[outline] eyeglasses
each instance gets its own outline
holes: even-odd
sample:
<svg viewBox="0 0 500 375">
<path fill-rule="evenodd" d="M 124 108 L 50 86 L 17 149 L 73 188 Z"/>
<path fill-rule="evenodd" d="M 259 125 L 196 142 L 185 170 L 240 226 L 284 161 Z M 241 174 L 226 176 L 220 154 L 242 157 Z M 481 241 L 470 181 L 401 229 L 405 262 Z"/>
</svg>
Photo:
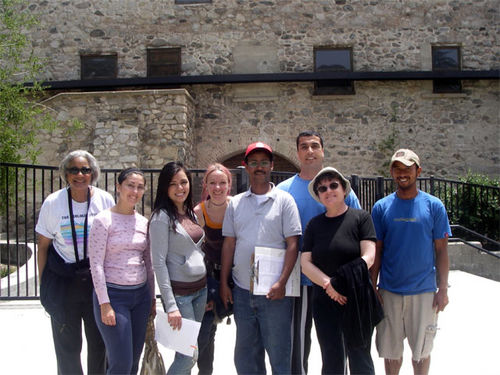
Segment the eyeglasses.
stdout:
<svg viewBox="0 0 500 375">
<path fill-rule="evenodd" d="M 88 167 L 76 168 L 78 167 L 72 167 L 68 169 L 67 172 L 73 175 L 77 175 L 80 173 L 84 174 L 82 175 L 87 175 L 92 173 L 92 169 Z"/>
<path fill-rule="evenodd" d="M 324 185 L 318 186 L 319 187 L 317 189 L 319 193 L 322 193 L 326 192 L 330 187 L 330 190 L 335 190 L 339 187 L 339 183 L 337 182 L 332 182 L 328 185 Z"/>
<path fill-rule="evenodd" d="M 250 161 L 246 164 L 251 168 L 255 168 L 259 166 L 265 168 L 270 167 L 271 163 L 269 160 L 265 160 L 259 161 L 251 160 L 253 161 Z"/>
</svg>

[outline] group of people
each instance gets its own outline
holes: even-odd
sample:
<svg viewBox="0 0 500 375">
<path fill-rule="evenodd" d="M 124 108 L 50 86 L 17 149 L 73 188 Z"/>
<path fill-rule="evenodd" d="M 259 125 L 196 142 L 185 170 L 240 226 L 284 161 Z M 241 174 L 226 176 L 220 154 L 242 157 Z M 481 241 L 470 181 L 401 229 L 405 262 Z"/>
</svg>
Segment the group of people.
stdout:
<svg viewBox="0 0 500 375">
<path fill-rule="evenodd" d="M 250 185 L 247 191 L 231 197 L 231 172 L 219 163 L 211 164 L 204 173 L 201 202 L 194 206 L 191 173 L 181 162 L 168 162 L 159 173 L 156 195 L 149 220 L 134 210 L 146 190 L 146 179 L 139 168 L 125 168 L 117 178 L 117 204 L 111 195 L 92 185 L 99 177 L 99 168 L 92 154 L 80 150 L 69 153 L 61 163 L 60 170 L 67 187 L 49 195 L 42 205 L 37 225 L 39 272 L 41 276 L 41 302 L 50 315 L 59 374 L 83 374 L 80 356 L 82 341 L 81 322 L 83 318 L 88 345 L 88 373 L 136 374 L 145 339 L 148 317 L 156 315 L 155 278 L 171 328 L 180 330 L 183 318 L 201 322 L 197 355 L 190 357 L 177 352 L 167 374 L 189 374 L 197 361 L 200 375 L 213 373 L 214 341 L 220 310 L 233 311 L 236 328 L 234 363 L 238 374 L 266 374 L 265 357 L 267 353 L 273 374 L 307 374 L 311 341 L 311 327 L 314 320 L 323 363 L 322 374 L 371 374 L 375 372 L 370 352 L 373 330 L 377 327 L 376 345 L 387 374 L 398 374 L 402 362 L 403 340 L 407 338 L 413 354 L 412 361 L 416 375 L 428 373 L 438 314 L 447 305 L 448 268 L 447 239 L 451 233 L 445 208 L 438 199 L 417 189 L 417 178 L 421 172 L 420 158 L 410 150 L 400 149 L 391 158 L 390 171 L 397 187 L 397 191 L 376 203 L 371 215 L 362 209 L 348 179 L 332 166 L 323 168 L 324 150 L 322 136 L 313 130 L 298 134 L 296 141 L 300 172 L 276 186 L 271 182 L 273 150 L 263 142 L 252 143 L 245 149 L 244 162 Z M 253 294 L 253 258 L 256 246 L 282 250 L 284 257 L 282 270 L 265 295 Z M 301 264 L 300 297 L 286 295 L 286 285 L 297 261 Z"/>
</svg>

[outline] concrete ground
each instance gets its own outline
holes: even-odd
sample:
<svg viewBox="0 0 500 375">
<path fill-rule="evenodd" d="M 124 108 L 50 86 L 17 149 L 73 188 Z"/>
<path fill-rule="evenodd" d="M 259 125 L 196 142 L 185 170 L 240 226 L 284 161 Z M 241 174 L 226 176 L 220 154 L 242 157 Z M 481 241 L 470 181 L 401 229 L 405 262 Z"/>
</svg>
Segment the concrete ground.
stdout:
<svg viewBox="0 0 500 375">
<path fill-rule="evenodd" d="M 450 286 L 449 293 L 450 303 L 446 310 L 440 314 L 439 323 L 440 329 L 435 341 L 431 364 L 431 374 L 492 374 L 500 375 L 500 283 L 459 271 L 451 271 L 449 280 Z M 56 364 L 52 341 L 49 317 L 37 301 L 0 301 L 0 374 L 56 374 Z M 231 325 L 220 324 L 216 336 L 216 349 L 214 365 L 214 374 L 229 375 L 236 373 L 233 362 L 235 327 L 234 321 Z M 321 356 L 319 347 L 314 335 L 309 364 L 309 375 L 321 374 Z M 412 374 L 411 353 L 406 346 L 401 374 Z M 372 351 L 377 374 L 384 374 L 383 360 L 379 358 L 373 346 Z M 160 346 L 166 367 L 172 362 L 173 352 Z M 85 364 L 86 349 L 81 353 Z M 192 373 L 197 374 L 196 368 Z"/>
</svg>

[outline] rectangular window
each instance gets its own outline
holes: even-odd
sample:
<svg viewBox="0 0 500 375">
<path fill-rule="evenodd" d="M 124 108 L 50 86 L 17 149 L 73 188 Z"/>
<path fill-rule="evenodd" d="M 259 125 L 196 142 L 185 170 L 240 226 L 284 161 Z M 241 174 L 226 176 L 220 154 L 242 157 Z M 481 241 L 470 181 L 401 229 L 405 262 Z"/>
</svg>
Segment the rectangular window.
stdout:
<svg viewBox="0 0 500 375">
<path fill-rule="evenodd" d="M 314 49 L 314 66 L 315 72 L 353 72 L 352 52 L 352 48 L 333 48 L 322 47 Z M 354 88 L 354 84 L 352 80 L 328 80 L 324 81 L 315 81 L 315 95 L 351 95 L 355 93 Z"/>
<path fill-rule="evenodd" d="M 117 58 L 117 54 L 112 54 L 108 55 L 81 55 L 81 80 L 92 79 L 109 79 L 116 78 L 118 69 Z"/>
<path fill-rule="evenodd" d="M 147 49 L 147 73 L 148 77 L 161 77 L 181 74 L 181 48 L 157 48 L 153 49 Z"/>
<path fill-rule="evenodd" d="M 432 68 L 434 72 L 453 71 L 461 71 L 461 60 L 460 47 L 450 47 L 432 46 Z M 437 79 L 433 80 L 433 93 L 458 93 L 462 92 L 462 85 L 461 80 L 457 79 Z"/>
</svg>

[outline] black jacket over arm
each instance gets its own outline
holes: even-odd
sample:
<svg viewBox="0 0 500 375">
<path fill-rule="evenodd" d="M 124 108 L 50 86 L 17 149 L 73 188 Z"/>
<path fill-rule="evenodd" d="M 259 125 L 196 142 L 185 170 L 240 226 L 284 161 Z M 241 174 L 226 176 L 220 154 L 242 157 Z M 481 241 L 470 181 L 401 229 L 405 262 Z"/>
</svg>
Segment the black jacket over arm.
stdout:
<svg viewBox="0 0 500 375">
<path fill-rule="evenodd" d="M 382 306 L 376 295 L 371 281 L 366 262 L 361 257 L 338 268 L 336 273 L 331 279 L 331 285 L 341 294 L 347 297 L 347 304 L 343 306 L 342 321 L 342 327 L 347 346 L 351 348 L 364 347 L 370 346 L 373 329 L 383 318 L 384 314 Z"/>
</svg>

